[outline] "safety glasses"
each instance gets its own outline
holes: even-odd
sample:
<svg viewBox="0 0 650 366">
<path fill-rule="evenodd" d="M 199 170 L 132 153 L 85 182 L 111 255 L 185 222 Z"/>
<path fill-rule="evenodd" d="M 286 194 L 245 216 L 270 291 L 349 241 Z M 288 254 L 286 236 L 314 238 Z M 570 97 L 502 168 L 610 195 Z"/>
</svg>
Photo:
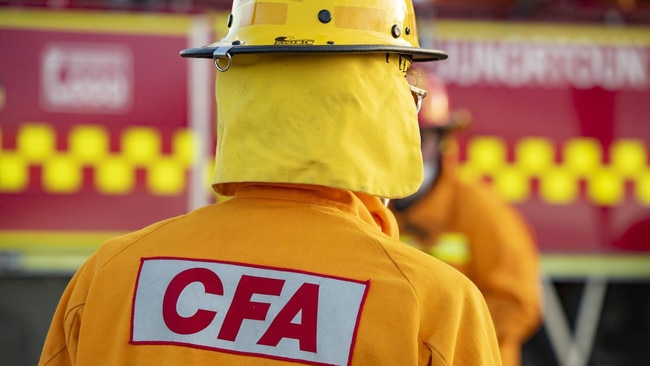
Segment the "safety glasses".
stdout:
<svg viewBox="0 0 650 366">
<path fill-rule="evenodd" d="M 414 100 L 416 107 L 417 112 L 419 112 L 421 108 L 423 100 L 427 94 L 427 91 L 423 89 L 416 87 L 412 85 L 409 85 L 409 88 Z"/>
</svg>

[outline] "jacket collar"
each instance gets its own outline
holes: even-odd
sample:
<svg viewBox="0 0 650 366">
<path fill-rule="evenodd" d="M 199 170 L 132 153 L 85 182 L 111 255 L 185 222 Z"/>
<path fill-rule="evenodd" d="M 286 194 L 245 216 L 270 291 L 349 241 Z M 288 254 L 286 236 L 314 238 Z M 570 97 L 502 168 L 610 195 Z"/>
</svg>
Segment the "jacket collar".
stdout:
<svg viewBox="0 0 650 366">
<path fill-rule="evenodd" d="M 385 207 L 381 200 L 377 197 L 362 193 L 354 192 L 347 190 L 315 185 L 295 184 L 246 183 L 245 183 L 241 183 L 236 191 L 234 197 L 260 197 L 296 201 L 332 207 L 351 215 L 393 238 L 397 239 L 399 235 L 396 221 L 389 209 Z"/>
</svg>

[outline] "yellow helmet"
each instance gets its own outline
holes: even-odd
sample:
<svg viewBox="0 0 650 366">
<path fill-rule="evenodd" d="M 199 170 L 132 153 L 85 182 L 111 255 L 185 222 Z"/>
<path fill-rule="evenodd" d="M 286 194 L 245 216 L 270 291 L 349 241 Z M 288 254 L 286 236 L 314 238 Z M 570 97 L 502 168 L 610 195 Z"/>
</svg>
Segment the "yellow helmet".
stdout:
<svg viewBox="0 0 650 366">
<path fill-rule="evenodd" d="M 228 21 L 229 32 L 224 39 L 204 47 L 181 50 L 181 56 L 192 58 L 213 58 L 218 69 L 228 69 L 232 55 L 241 54 L 285 53 L 393 53 L 403 55 L 414 61 L 433 61 L 446 59 L 448 55 L 444 51 L 420 48 L 417 33 L 415 15 L 412 0 L 235 0 Z M 229 60 L 226 67 L 221 67 L 218 61 L 224 58 Z"/>
</svg>

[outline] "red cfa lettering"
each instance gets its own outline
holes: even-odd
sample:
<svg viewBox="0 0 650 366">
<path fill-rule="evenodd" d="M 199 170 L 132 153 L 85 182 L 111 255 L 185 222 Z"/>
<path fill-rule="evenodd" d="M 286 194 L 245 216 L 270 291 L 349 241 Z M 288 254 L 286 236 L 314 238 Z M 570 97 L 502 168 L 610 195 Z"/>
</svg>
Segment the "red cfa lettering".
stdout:
<svg viewBox="0 0 650 366">
<path fill-rule="evenodd" d="M 317 336 L 318 295 L 319 285 L 305 283 L 291 297 L 271 322 L 257 344 L 269 346 L 275 346 L 284 338 L 298 339 L 301 351 L 316 352 Z M 186 287 L 195 282 L 202 284 L 206 294 L 223 295 L 223 286 L 221 280 L 217 274 L 207 269 L 201 268 L 193 268 L 184 271 L 175 276 L 170 282 L 163 299 L 163 319 L 168 328 L 176 334 L 191 334 L 200 332 L 209 326 L 216 317 L 217 312 L 200 308 L 192 316 L 184 317 L 177 313 L 177 305 L 181 294 Z M 251 320 L 266 321 L 271 303 L 252 301 L 255 294 L 275 296 L 279 297 L 282 292 L 285 280 L 243 275 L 238 283 L 233 299 L 217 337 L 222 340 L 235 341 L 244 320 Z M 300 323 L 293 322 L 300 314 Z"/>
<path fill-rule="evenodd" d="M 217 295 L 223 295 L 223 286 L 218 276 L 211 271 L 203 268 L 192 268 L 182 272 L 172 279 L 165 293 L 163 304 L 163 318 L 168 328 L 174 332 L 180 334 L 189 334 L 196 333 L 205 328 L 211 323 L 217 312 L 199 309 L 193 316 L 187 317 L 183 317 L 177 313 L 177 301 L 183 289 L 193 282 L 198 282 L 204 285 L 206 293 Z"/>
</svg>

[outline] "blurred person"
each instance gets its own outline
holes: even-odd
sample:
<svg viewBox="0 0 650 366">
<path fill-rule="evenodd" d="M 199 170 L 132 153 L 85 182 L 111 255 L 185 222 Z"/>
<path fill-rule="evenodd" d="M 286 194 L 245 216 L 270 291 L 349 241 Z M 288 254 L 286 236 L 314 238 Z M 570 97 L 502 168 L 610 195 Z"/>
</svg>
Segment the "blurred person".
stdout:
<svg viewBox="0 0 650 366">
<path fill-rule="evenodd" d="M 444 261 L 456 268 L 476 284 L 484 295 L 494 321 L 504 366 L 521 365 L 521 346 L 541 327 L 542 307 L 539 256 L 533 230 L 518 211 L 499 197 L 488 185 L 482 182 L 467 182 L 461 179 L 458 170 L 459 163 L 457 134 L 465 130 L 471 119 L 470 112 L 461 109 L 451 112 L 446 86 L 436 75 L 423 69 L 418 74 L 418 85 L 429 91 L 419 114 L 419 120 L 424 168 L 424 180 L 418 191 L 409 197 L 392 201 L 390 207 L 395 213 L 403 240 Z"/>
<path fill-rule="evenodd" d="M 411 63 L 446 59 L 444 52 L 419 48 L 411 0 L 275 1 L 234 1 L 226 38 L 209 46 L 183 50 L 181 56 L 213 59 L 216 69 L 217 147 L 213 189 L 230 199 L 107 241 L 84 263 L 71 280 L 58 305 L 41 356 L 40 365 L 183 365 L 187 364 L 266 365 L 283 364 L 374 365 L 501 365 L 497 339 L 485 300 L 474 284 L 448 265 L 399 241 L 397 223 L 383 200 L 409 196 L 423 180 L 416 107 L 425 92 L 409 86 L 406 75 Z"/>
</svg>

